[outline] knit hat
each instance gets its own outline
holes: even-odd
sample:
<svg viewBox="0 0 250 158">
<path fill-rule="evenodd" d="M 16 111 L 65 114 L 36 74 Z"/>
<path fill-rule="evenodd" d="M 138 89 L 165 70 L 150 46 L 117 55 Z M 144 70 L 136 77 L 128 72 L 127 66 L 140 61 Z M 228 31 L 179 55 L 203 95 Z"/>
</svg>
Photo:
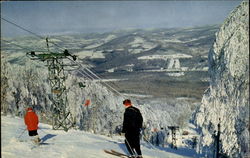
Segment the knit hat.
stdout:
<svg viewBox="0 0 250 158">
<path fill-rule="evenodd" d="M 32 107 L 28 107 L 27 110 L 28 111 L 32 110 L 31 111 L 33 110 Z"/>
<path fill-rule="evenodd" d="M 127 99 L 123 101 L 123 104 L 127 107 L 132 105 L 131 102 L 131 100 Z"/>
</svg>

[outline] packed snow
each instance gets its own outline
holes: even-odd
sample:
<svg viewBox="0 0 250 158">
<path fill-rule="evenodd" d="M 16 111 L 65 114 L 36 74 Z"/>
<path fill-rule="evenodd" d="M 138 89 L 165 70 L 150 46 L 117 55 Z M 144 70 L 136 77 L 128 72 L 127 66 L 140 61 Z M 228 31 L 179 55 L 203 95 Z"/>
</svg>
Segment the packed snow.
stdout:
<svg viewBox="0 0 250 158">
<path fill-rule="evenodd" d="M 97 80 L 93 80 L 93 82 L 114 82 L 127 80 L 129 79 L 103 79 L 99 80 L 101 79 L 95 79 Z"/>
<path fill-rule="evenodd" d="M 156 44 L 149 42 L 148 42 L 144 39 L 141 37 L 135 37 L 134 41 L 133 41 L 127 44 L 132 46 L 130 47 L 134 49 L 129 49 L 129 52 L 132 53 L 136 54 L 141 52 L 143 51 L 147 51 L 157 46 L 156 45 Z M 139 49 L 136 47 L 141 47 L 144 49 Z M 136 48 L 138 49 L 135 49 Z"/>
<path fill-rule="evenodd" d="M 92 58 L 105 58 L 105 57 L 102 52 L 103 51 L 98 51 L 88 50 L 85 50 L 81 51 L 75 54 L 79 57 L 78 58 L 84 59 L 83 58 L 89 57 Z"/>
<path fill-rule="evenodd" d="M 170 59 L 174 59 L 178 58 L 176 59 L 183 58 L 192 58 L 192 57 L 191 55 L 176 53 L 177 54 L 167 55 L 157 55 L 143 56 L 137 58 L 140 60 L 148 60 L 161 59 L 165 60 Z"/>
<path fill-rule="evenodd" d="M 86 47 L 84 48 L 86 49 L 92 49 L 100 46 L 104 43 L 95 43 L 90 45 Z"/>
<path fill-rule="evenodd" d="M 109 137 L 101 135 L 97 135 L 90 133 L 78 130 L 72 129 L 67 132 L 59 130 L 52 130 L 50 125 L 39 123 L 38 133 L 43 143 L 39 146 L 33 144 L 28 135 L 28 133 L 25 129 L 24 121 L 20 118 L 11 116 L 5 116 L 1 115 L 1 140 L 2 152 L 1 154 L 3 158 L 31 158 L 35 157 L 40 158 L 103 158 L 108 158 L 117 157 L 104 153 L 103 149 L 113 149 L 120 152 L 127 153 L 124 143 L 124 137 L 115 135 Z M 166 147 L 164 148 L 160 147 L 156 148 L 142 140 L 141 147 L 144 158 L 179 158 L 194 157 L 198 157 L 196 153 L 192 150 L 185 148 L 181 148 L 176 150 Z"/>
<path fill-rule="evenodd" d="M 141 49 L 137 48 L 139 49 L 133 48 L 135 49 L 128 49 L 129 52 L 133 54 L 137 54 L 143 52 L 144 50 L 145 49 Z"/>
</svg>

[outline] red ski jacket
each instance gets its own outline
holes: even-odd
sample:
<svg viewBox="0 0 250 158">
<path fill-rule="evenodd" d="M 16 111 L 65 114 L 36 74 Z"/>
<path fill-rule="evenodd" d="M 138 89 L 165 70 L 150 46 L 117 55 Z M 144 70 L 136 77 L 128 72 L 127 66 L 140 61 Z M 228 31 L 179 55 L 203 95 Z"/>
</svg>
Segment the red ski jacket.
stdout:
<svg viewBox="0 0 250 158">
<path fill-rule="evenodd" d="M 27 126 L 27 130 L 29 131 L 36 130 L 38 129 L 38 125 L 39 121 L 38 122 L 38 117 L 34 111 L 31 110 L 33 109 L 28 109 L 28 110 L 24 118 L 24 121 Z"/>
</svg>

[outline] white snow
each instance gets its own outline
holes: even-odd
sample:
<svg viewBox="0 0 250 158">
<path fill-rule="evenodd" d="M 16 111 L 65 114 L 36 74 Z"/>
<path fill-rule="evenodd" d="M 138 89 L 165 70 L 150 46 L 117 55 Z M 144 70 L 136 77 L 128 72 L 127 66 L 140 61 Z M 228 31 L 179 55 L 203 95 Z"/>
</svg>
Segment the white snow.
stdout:
<svg viewBox="0 0 250 158">
<path fill-rule="evenodd" d="M 141 98 L 154 97 L 152 95 L 148 95 L 138 94 L 134 94 L 122 93 L 123 95 L 127 96 L 131 96 Z"/>
<path fill-rule="evenodd" d="M 249 157 L 249 44 L 249 2 L 242 1 L 241 4 L 232 11 L 221 26 L 219 31 L 216 34 L 216 39 L 211 50 L 210 50 L 208 55 L 210 84 L 209 88 L 205 92 L 203 96 L 201 105 L 196 115 L 196 122 L 199 127 L 201 127 L 203 137 L 201 143 L 202 147 L 209 146 L 212 151 L 214 147 L 213 140 L 214 131 L 218 131 L 218 124 L 220 124 L 220 132 L 221 130 L 220 141 L 221 151 L 229 157 L 233 157 L 242 158 Z"/>
<path fill-rule="evenodd" d="M 124 51 L 124 48 L 117 48 L 119 49 L 115 49 L 115 51 Z M 114 50 L 107 50 L 111 52 Z"/>
<path fill-rule="evenodd" d="M 169 64 L 168 65 L 168 69 L 170 69 L 174 68 L 179 69 L 180 67 L 180 63 L 179 59 L 177 59 L 171 58 Z"/>
<path fill-rule="evenodd" d="M 146 42 L 143 38 L 139 37 L 135 37 L 134 39 L 135 40 L 127 44 L 130 45 L 134 48 L 135 47 L 137 47 L 141 45 Z"/>
<path fill-rule="evenodd" d="M 124 66 L 130 67 L 133 67 L 135 65 L 133 64 L 128 64 Z"/>
<path fill-rule="evenodd" d="M 104 40 L 106 42 L 110 41 L 116 38 L 116 35 L 110 34 L 112 35 L 108 35 Z"/>
<path fill-rule="evenodd" d="M 161 59 L 165 60 L 175 58 L 173 59 L 186 58 L 192 58 L 192 57 L 191 55 L 183 54 L 178 53 L 180 54 L 166 55 L 156 55 L 144 56 L 138 57 L 138 60 L 148 60 Z"/>
<path fill-rule="evenodd" d="M 131 45 L 132 48 L 136 48 L 140 46 L 145 49 L 143 50 L 146 51 L 147 51 L 157 46 L 155 45 L 157 44 L 150 43 L 152 42 L 147 42 L 146 40 L 141 37 L 136 37 L 135 36 L 134 41 L 131 42 L 127 45 Z M 140 53 L 143 49 L 129 49 L 129 52 L 133 53 L 137 54 L 135 53 Z"/>
<path fill-rule="evenodd" d="M 48 41 L 51 42 L 56 42 L 54 43 L 58 42 L 61 42 L 61 40 L 54 38 L 49 38 Z M 43 40 L 42 42 L 44 42 Z"/>
<path fill-rule="evenodd" d="M 24 124 L 23 119 L 17 117 L 7 116 L 1 116 L 1 141 L 2 151 L 1 156 L 4 158 L 46 158 L 112 158 L 117 156 L 112 156 L 107 154 L 103 152 L 103 149 L 113 149 L 125 153 L 127 152 L 124 143 L 124 138 L 121 136 L 117 136 L 109 137 L 101 135 L 97 135 L 90 133 L 82 131 L 72 129 L 67 132 L 59 130 L 52 130 L 50 125 L 39 123 L 38 134 L 45 144 L 38 146 L 32 144 L 28 135 L 27 131 L 21 134 L 25 128 Z M 142 140 L 141 147 L 144 158 L 173 158 L 194 157 L 194 151 L 187 149 L 181 149 L 175 150 L 168 148 L 154 148 L 147 143 Z"/>
<path fill-rule="evenodd" d="M 102 52 L 103 51 L 98 51 L 88 50 L 85 50 L 81 51 L 77 53 L 76 52 L 77 57 L 82 59 L 87 57 L 94 58 L 105 58 L 105 57 Z"/>
<path fill-rule="evenodd" d="M 174 73 L 167 73 L 168 76 L 173 76 L 177 77 L 185 75 L 185 73 L 183 72 L 178 72 Z"/>
<path fill-rule="evenodd" d="M 106 70 L 111 73 L 113 73 L 115 69 L 116 68 L 113 68 Z"/>
<path fill-rule="evenodd" d="M 100 46 L 104 43 L 95 43 L 90 45 L 86 47 L 84 48 L 86 49 L 92 49 Z"/>
<path fill-rule="evenodd" d="M 138 49 L 140 48 L 136 49 L 128 49 L 128 51 L 132 54 L 137 54 L 142 52 L 144 50 L 142 49 Z"/>
<path fill-rule="evenodd" d="M 100 79 L 102 80 L 98 79 L 94 79 L 96 80 L 93 80 L 93 82 L 114 82 L 127 80 L 129 79 Z"/>
<path fill-rule="evenodd" d="M 184 41 L 180 41 L 179 39 L 167 39 L 163 40 L 163 42 L 172 43 L 184 43 Z"/>
</svg>

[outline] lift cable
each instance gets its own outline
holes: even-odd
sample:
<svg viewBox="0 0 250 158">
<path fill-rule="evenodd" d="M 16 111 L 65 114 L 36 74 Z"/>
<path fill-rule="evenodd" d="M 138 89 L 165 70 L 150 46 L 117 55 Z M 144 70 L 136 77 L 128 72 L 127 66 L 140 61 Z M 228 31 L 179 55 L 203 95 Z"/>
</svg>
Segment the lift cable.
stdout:
<svg viewBox="0 0 250 158">
<path fill-rule="evenodd" d="M 9 41 L 1 39 L 1 41 L 3 41 L 7 43 L 15 46 L 21 48 L 21 50 L 32 51 L 33 51 L 31 48 L 27 48 L 17 44 L 13 43 L 12 43 Z M 83 72 L 86 74 L 81 73 L 81 74 L 90 80 L 94 80 L 95 79 L 91 76 L 85 71 Z M 44 52 L 47 52 L 47 50 L 44 50 Z M 42 52 L 41 50 L 40 52 Z"/>
<path fill-rule="evenodd" d="M 2 39 L 0 40 L 3 41 L 7 43 L 15 46 L 23 49 L 28 51 L 32 51 L 31 48 L 26 48 L 17 44 L 13 43 L 12 43 L 9 41 Z M 1 47 L 1 49 L 2 49 L 2 48 Z"/>
<path fill-rule="evenodd" d="M 67 57 L 68 59 L 78 64 L 82 69 L 86 69 L 87 71 L 98 79 L 101 81 L 99 82 L 102 82 L 100 77 L 94 73 L 89 69 L 88 68 L 84 68 L 81 63 L 75 61 L 70 58 Z M 118 94 L 123 97 L 125 96 L 122 94 L 114 88 L 105 82 L 102 83 L 104 84 Z"/>
<path fill-rule="evenodd" d="M 96 79 L 101 79 L 100 77 L 95 74 L 90 70 L 83 67 L 82 64 L 81 65 L 78 61 L 77 63 L 80 67 L 81 66 L 82 69 L 81 70 L 77 70 L 80 74 L 84 76 L 90 80 L 94 81 L 95 79 L 98 78 Z M 33 50 L 24 47 L 17 44 L 12 43 L 9 41 L 1 39 L 3 41 L 7 43 L 15 45 L 15 46 L 24 49 L 22 50 L 31 51 Z M 113 91 L 118 92 L 117 90 L 114 90 L 114 88 L 109 85 L 106 83 L 104 84 L 108 85 L 111 89 L 113 89 Z M 68 58 L 69 60 L 75 63 L 75 61 L 70 58 Z M 97 78 L 94 78 L 93 76 L 95 76 Z M 45 49 L 44 52 L 47 52 Z M 86 72 L 88 71 L 91 73 Z M 93 75 L 92 77 L 91 74 Z M 87 70 L 84 70 L 85 69 Z"/>
<path fill-rule="evenodd" d="M 24 28 L 23 27 L 18 25 L 13 22 L 10 21 L 6 19 L 1 17 L 1 19 L 21 29 L 42 39 L 44 39 L 44 37 L 37 34 Z M 73 60 L 67 57 L 70 60 L 76 63 L 81 67 L 84 69 L 85 69 L 98 79 L 101 81 L 99 82 L 102 82 L 101 78 L 92 71 L 90 69 L 86 68 L 83 67 L 81 63 L 80 65 L 80 63 Z M 123 95 L 118 91 L 114 88 L 108 84 L 104 82 L 103 83 L 115 92 L 124 97 L 124 95 Z M 49 42 L 51 43 L 59 48 L 63 50 L 64 50 L 66 49 L 62 47 L 53 42 Z M 87 72 L 83 70 L 84 73 L 89 75 L 86 75 L 93 80 L 94 80 L 94 77 L 93 77 L 87 73 Z M 79 73 L 80 71 L 82 75 L 82 73 L 80 70 Z M 84 76 L 86 76 L 85 74 Z"/>
<path fill-rule="evenodd" d="M 41 39 L 44 39 L 44 37 L 33 32 L 28 30 L 21 26 L 17 24 L 6 19 L 2 17 L 1 18 L 1 19 L 17 27 L 22 30 L 34 35 L 35 36 Z M 55 43 L 50 41 L 50 43 L 56 46 L 60 49 L 65 50 L 65 49 L 60 46 L 59 45 Z"/>
</svg>

